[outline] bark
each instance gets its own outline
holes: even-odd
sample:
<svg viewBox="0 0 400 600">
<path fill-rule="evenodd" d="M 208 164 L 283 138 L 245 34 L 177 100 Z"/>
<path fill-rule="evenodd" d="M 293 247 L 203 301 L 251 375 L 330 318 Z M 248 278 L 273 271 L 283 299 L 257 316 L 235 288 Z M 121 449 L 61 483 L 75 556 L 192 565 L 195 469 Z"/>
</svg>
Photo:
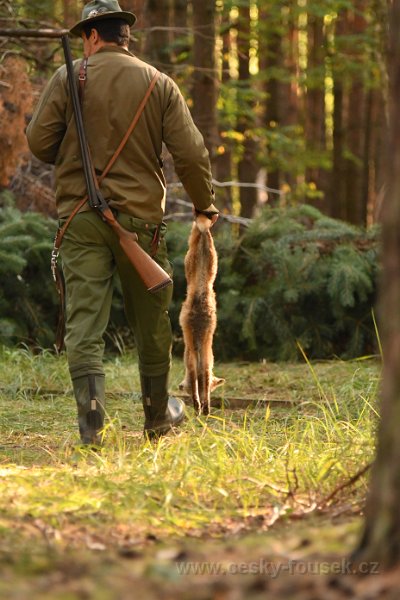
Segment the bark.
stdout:
<svg viewBox="0 0 400 600">
<path fill-rule="evenodd" d="M 297 21 L 296 13 L 298 9 L 297 0 L 290 0 L 289 2 L 278 4 L 281 8 L 278 23 L 283 20 L 282 8 L 288 8 L 287 14 L 283 21 L 283 32 L 281 43 L 281 57 L 278 63 L 283 67 L 284 72 L 284 76 L 278 83 L 279 87 L 280 119 L 280 126 L 290 128 L 302 124 L 304 120 L 301 114 L 299 87 L 300 70 L 299 61 L 299 31 Z M 291 189 L 296 187 L 298 174 L 292 171 L 282 168 L 281 179 L 281 186 L 283 184 Z"/>
<path fill-rule="evenodd" d="M 122 10 L 132 12 L 136 15 L 137 21 L 134 27 L 142 27 L 142 20 L 145 7 L 146 0 L 119 0 L 119 3 Z"/>
<path fill-rule="evenodd" d="M 144 6 L 144 1 L 146 0 L 119 0 L 119 3 L 122 10 L 127 11 L 133 12 L 136 16 L 138 18 L 140 17 L 142 12 L 143 12 Z"/>
<path fill-rule="evenodd" d="M 229 129 L 229 124 L 220 119 L 218 120 L 220 143 L 215 163 L 216 179 L 222 182 L 232 180 L 232 152 L 230 142 L 221 135 L 225 129 Z M 219 24 L 222 30 L 220 34 L 222 38 L 222 58 L 221 63 L 222 71 L 221 78 L 222 84 L 228 85 L 230 81 L 230 68 L 229 59 L 231 51 L 231 31 L 228 14 L 227 16 L 228 24 L 222 23 Z M 218 206 L 224 211 L 228 213 L 232 213 L 232 187 L 224 187 L 215 189 L 218 202 Z M 220 16 L 225 17 L 224 10 Z"/>
<path fill-rule="evenodd" d="M 216 148 L 219 138 L 217 120 L 217 87 L 218 83 L 216 67 L 215 46 L 216 39 L 215 24 L 215 0 L 204 0 L 200 2 L 193 2 L 193 29 L 194 33 L 193 54 L 193 64 L 194 68 L 192 92 L 193 106 L 192 114 L 195 122 L 201 132 L 210 155 L 211 162 L 214 163 L 216 155 Z"/>
<path fill-rule="evenodd" d="M 251 111 L 247 110 L 245 115 L 239 115 L 237 126 L 237 130 L 243 135 L 242 150 L 242 156 L 238 165 L 238 175 L 240 183 L 255 183 L 259 167 L 257 160 L 257 145 L 251 132 L 251 128 L 255 126 L 255 122 L 249 117 Z M 251 86 L 250 63 L 250 41 L 251 37 L 250 22 L 250 2 L 247 2 L 239 7 L 238 40 L 239 84 L 239 95 L 241 90 L 247 90 Z M 240 215 L 247 218 L 253 218 L 257 201 L 257 192 L 256 188 L 252 188 L 240 187 L 240 202 L 241 206 Z M 254 103 L 250 103 L 249 108 L 254 110 Z"/>
<path fill-rule="evenodd" d="M 76 1 L 72 0 L 63 0 L 62 4 L 63 10 L 63 25 L 68 28 L 72 27 L 75 23 L 79 21 L 81 17 L 81 7 Z"/>
<path fill-rule="evenodd" d="M 310 14 L 308 20 L 308 41 L 309 45 L 308 54 L 307 82 L 306 103 L 306 121 L 305 125 L 306 141 L 308 148 L 316 159 L 325 151 L 326 136 L 325 131 L 325 59 L 324 42 L 323 17 L 312 15 Z M 318 165 L 307 169 L 306 177 L 308 182 L 314 182 L 318 189 L 324 189 L 326 183 L 325 178 L 325 174 Z"/>
<path fill-rule="evenodd" d="M 71 4 L 70 0 L 63 0 L 63 18 L 64 24 L 67 28 L 68 27 L 72 26 L 75 21 L 71 17 Z"/>
<path fill-rule="evenodd" d="M 276 8 L 272 4 L 268 3 L 260 9 L 260 37 L 259 41 L 260 51 L 260 69 L 265 75 L 265 81 L 264 88 L 266 95 L 265 117 L 264 117 L 266 129 L 273 128 L 281 123 L 281 117 L 283 101 L 283 85 L 275 73 L 282 68 L 283 62 L 282 33 L 279 27 L 276 26 Z M 280 190 L 282 178 L 281 170 L 275 165 L 269 165 L 267 172 L 267 185 L 272 188 Z M 277 203 L 279 196 L 270 195 L 269 202 L 272 205 Z"/>
<path fill-rule="evenodd" d="M 353 83 L 349 92 L 346 130 L 347 134 L 346 147 L 349 156 L 345 160 L 345 193 L 346 211 L 344 218 L 353 224 L 362 225 L 366 225 L 366 212 L 367 198 L 362 197 L 362 176 L 365 163 L 368 159 L 363 152 L 365 149 L 366 108 L 364 84 L 360 80 Z"/>
<path fill-rule="evenodd" d="M 179 28 L 187 28 L 188 24 L 188 4 L 187 0 L 173 0 L 174 21 L 174 25 Z"/>
<path fill-rule="evenodd" d="M 168 73 L 172 71 L 171 56 L 171 24 L 170 20 L 171 16 L 171 4 L 170 0 L 165 0 L 161 2 L 158 0 L 146 0 L 144 11 L 144 17 L 146 25 L 146 37 L 144 45 L 144 53 L 147 59 L 152 64 L 161 71 Z"/>
<path fill-rule="evenodd" d="M 11 54 L 6 56 L 1 65 L 0 110 L 0 189 L 8 185 L 17 168 L 22 162 L 26 162 L 29 155 L 29 151 L 25 134 L 26 118 L 32 109 L 33 92 L 31 83 L 27 74 L 28 66 L 23 59 Z"/>
<path fill-rule="evenodd" d="M 143 30 L 145 26 L 145 17 L 144 12 L 146 0 L 119 0 L 120 7 L 124 10 L 129 11 L 134 13 L 137 19 L 136 23 L 131 31 L 131 38 L 129 48 L 135 54 L 140 55 L 143 53 L 144 41 L 144 34 Z"/>
<path fill-rule="evenodd" d="M 382 203 L 385 175 L 385 153 L 386 141 L 388 134 L 388 125 L 386 116 L 386 112 L 381 109 L 386 104 L 381 89 L 376 89 L 371 91 L 372 96 L 371 121 L 370 159 L 369 176 L 370 180 L 369 189 L 369 215 L 370 223 L 379 222 L 381 219 Z"/>
<path fill-rule="evenodd" d="M 364 154 L 370 142 L 365 138 L 368 133 L 367 112 L 369 107 L 366 96 L 363 72 L 361 70 L 353 76 L 350 90 L 347 117 L 347 148 L 349 157 L 346 161 L 346 220 L 357 225 L 366 225 L 368 194 L 364 197 L 363 174 L 368 164 L 369 157 Z M 359 0 L 354 3 L 354 11 L 348 16 L 349 31 L 350 35 L 361 38 L 366 28 L 366 21 L 364 15 L 366 9 L 365 0 Z M 359 51 L 359 45 L 354 45 L 352 52 L 352 59 L 359 61 L 361 69 L 363 59 L 361 46 Z"/>
<path fill-rule="evenodd" d="M 281 107 L 281 124 L 293 126 L 298 124 L 300 111 L 298 89 L 299 72 L 298 39 L 298 28 L 293 22 L 293 15 L 289 15 L 287 25 L 285 26 L 286 48 L 281 47 L 282 58 L 277 63 L 282 63 L 289 79 L 288 83 L 284 82 L 280 82 L 280 86 L 281 90 L 279 96 Z"/>
<path fill-rule="evenodd" d="M 400 469 L 400 437 L 398 433 L 398 425 L 400 421 L 400 204 L 398 200 L 400 196 L 400 111 L 398 105 L 400 90 L 400 37 L 397 33 L 400 29 L 400 2 L 392 2 L 390 10 L 391 41 L 389 57 L 390 88 L 389 97 L 389 126 L 386 180 L 387 185 L 383 213 L 383 275 L 380 292 L 380 329 L 383 348 L 383 379 L 380 410 L 381 417 L 378 435 L 377 454 L 372 473 L 370 490 L 366 505 L 364 533 L 354 557 L 354 562 L 377 561 L 382 569 L 400 565 Z"/>
<path fill-rule="evenodd" d="M 175 61 L 179 61 L 186 57 L 190 50 L 190 46 L 188 32 L 188 4 L 187 0 L 173 0 L 173 23 L 174 27 L 173 36 L 173 52 Z"/>
<path fill-rule="evenodd" d="M 369 179 L 368 218 L 368 224 L 381 220 L 382 201 L 385 175 L 385 150 L 388 137 L 388 117 L 387 76 L 386 59 L 388 51 L 388 13 L 386 3 L 382 0 L 373 0 L 372 5 L 374 17 L 374 28 L 377 33 L 378 41 L 378 48 L 377 52 L 380 75 L 380 85 L 371 90 L 371 106 L 370 160 L 368 172 Z"/>
<path fill-rule="evenodd" d="M 345 178 L 344 149 L 345 146 L 344 115 L 345 100 L 342 76 L 340 65 L 336 63 L 333 67 L 333 94 L 334 98 L 333 121 L 333 155 L 332 159 L 333 163 L 331 176 L 329 204 L 330 206 L 330 215 L 335 218 L 341 219 L 345 219 L 346 213 Z M 346 14 L 343 10 L 337 17 L 335 32 L 336 37 L 346 34 Z"/>
</svg>

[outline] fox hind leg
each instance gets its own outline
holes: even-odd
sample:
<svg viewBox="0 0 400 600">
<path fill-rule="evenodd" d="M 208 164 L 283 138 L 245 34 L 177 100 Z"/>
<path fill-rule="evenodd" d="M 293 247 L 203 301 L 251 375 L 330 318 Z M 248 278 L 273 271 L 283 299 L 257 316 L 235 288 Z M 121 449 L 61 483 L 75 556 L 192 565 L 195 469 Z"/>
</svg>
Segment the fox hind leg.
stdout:
<svg viewBox="0 0 400 600">
<path fill-rule="evenodd" d="M 207 368 L 205 369 L 199 370 L 199 385 L 198 383 L 201 409 L 201 413 L 204 415 L 208 415 L 210 412 L 210 406 L 211 382 L 211 371 Z"/>
<path fill-rule="evenodd" d="M 215 322 L 210 321 L 208 327 L 202 340 L 199 360 L 198 371 L 200 375 L 199 390 L 200 399 L 202 414 L 204 415 L 208 415 L 210 411 L 211 391 L 213 380 L 213 370 L 214 360 L 212 348 L 213 337 L 215 328 Z"/>
<path fill-rule="evenodd" d="M 200 401 L 198 379 L 197 364 L 197 360 L 194 354 L 195 353 L 187 348 L 186 347 L 184 355 L 184 360 L 186 369 L 185 380 L 184 380 L 188 390 L 191 396 L 194 409 L 197 415 L 201 413 L 201 405 Z"/>
</svg>

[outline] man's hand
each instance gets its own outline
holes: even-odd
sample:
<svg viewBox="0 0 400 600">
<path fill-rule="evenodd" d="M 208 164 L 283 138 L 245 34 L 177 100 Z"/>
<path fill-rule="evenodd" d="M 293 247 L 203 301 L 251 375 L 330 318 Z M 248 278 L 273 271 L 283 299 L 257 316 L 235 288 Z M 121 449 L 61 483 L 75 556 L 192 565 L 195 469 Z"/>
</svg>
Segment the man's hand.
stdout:
<svg viewBox="0 0 400 600">
<path fill-rule="evenodd" d="M 214 225 L 216 221 L 217 221 L 219 217 L 219 213 L 215 213 L 217 214 L 214 214 L 211 218 L 212 225 Z"/>
<path fill-rule="evenodd" d="M 218 219 L 219 215 L 219 212 L 217 208 L 212 204 L 208 207 L 208 208 L 203 210 L 195 209 L 195 213 L 196 219 L 199 215 L 203 215 L 208 218 L 211 222 L 208 227 L 212 227 Z"/>
</svg>

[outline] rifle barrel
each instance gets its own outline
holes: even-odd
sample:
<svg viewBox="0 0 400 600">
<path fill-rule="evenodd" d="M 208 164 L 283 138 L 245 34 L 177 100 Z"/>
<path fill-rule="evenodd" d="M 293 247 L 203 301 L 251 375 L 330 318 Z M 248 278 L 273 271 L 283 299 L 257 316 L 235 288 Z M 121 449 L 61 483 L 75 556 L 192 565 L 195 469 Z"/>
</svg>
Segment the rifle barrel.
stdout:
<svg viewBox="0 0 400 600">
<path fill-rule="evenodd" d="M 67 29 L 53 29 L 49 28 L 37 29 L 0 29 L 0 37 L 28 38 L 38 38 L 59 39 L 64 35 L 68 34 L 69 30 Z"/>
<path fill-rule="evenodd" d="M 84 174 L 89 200 L 89 204 L 93 207 L 99 206 L 98 195 L 92 171 L 90 156 L 85 133 L 81 109 L 77 85 L 73 65 L 73 61 L 69 42 L 68 35 L 63 35 L 61 39 L 64 52 L 70 92 L 73 108 L 81 154 Z"/>
</svg>

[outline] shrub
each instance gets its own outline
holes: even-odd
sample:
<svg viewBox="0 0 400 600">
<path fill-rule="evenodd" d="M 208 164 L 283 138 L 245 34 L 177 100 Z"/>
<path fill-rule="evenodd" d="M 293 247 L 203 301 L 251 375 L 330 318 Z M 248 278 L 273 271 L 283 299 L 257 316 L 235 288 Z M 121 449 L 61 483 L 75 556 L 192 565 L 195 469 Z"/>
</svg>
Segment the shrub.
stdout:
<svg viewBox="0 0 400 600">
<path fill-rule="evenodd" d="M 366 230 L 327 217 L 308 205 L 285 209 L 267 208 L 240 237 L 231 225 L 220 219 L 213 231 L 219 258 L 219 268 L 216 284 L 218 308 L 218 325 L 214 341 L 214 351 L 218 360 L 240 359 L 251 360 L 292 360 L 299 357 L 299 344 L 311 359 L 336 357 L 349 358 L 375 351 L 375 335 L 372 312 L 375 303 L 379 245 L 379 229 Z M 8 194 L 0 195 L 0 275 L 2 283 L 0 302 L 0 342 L 7 344 L 24 342 L 32 346 L 53 347 L 58 311 L 58 300 L 49 269 L 49 260 L 56 223 L 37 213 L 20 213 L 14 206 Z M 175 340 L 174 351 L 182 355 L 183 344 L 179 321 L 179 313 L 186 291 L 184 261 L 191 224 L 187 223 L 170 223 L 167 240 L 174 271 L 174 293 L 170 313 Z M 123 306 L 120 289 L 117 284 L 107 336 L 108 348 L 122 351 L 133 343 L 123 315 Z"/>
<path fill-rule="evenodd" d="M 54 331 L 58 312 L 58 301 L 50 271 L 50 255 L 56 226 L 55 222 L 37 213 L 22 213 L 14 207 L 12 196 L 5 191 L 0 197 L 0 276 L 1 284 L 0 309 L 0 342 L 8 345 L 20 342 L 33 346 L 51 347 L 54 340 Z"/>
<path fill-rule="evenodd" d="M 367 231 L 325 216 L 311 206 L 305 205 L 286 209 L 266 208 L 244 233 L 231 257 L 229 268 L 223 270 L 217 284 L 219 304 L 219 331 L 215 348 L 223 357 L 241 356 L 250 359 L 287 360 L 299 356 L 298 344 L 313 358 L 327 358 L 335 355 L 344 358 L 354 357 L 374 350 L 375 336 L 372 311 L 375 303 L 379 244 L 379 230 L 375 228 Z"/>
</svg>

